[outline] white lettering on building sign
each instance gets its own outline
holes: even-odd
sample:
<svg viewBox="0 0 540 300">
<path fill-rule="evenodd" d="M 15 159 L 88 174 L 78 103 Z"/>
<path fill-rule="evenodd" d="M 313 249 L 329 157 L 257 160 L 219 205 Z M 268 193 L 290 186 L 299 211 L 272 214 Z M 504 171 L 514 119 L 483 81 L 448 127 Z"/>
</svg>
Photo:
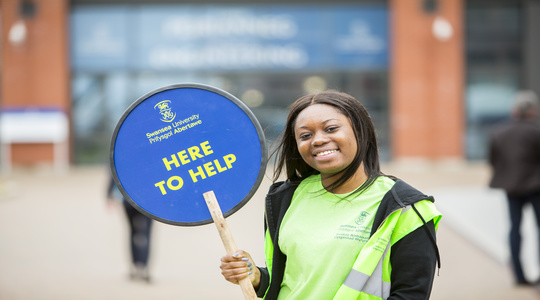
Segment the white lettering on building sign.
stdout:
<svg viewBox="0 0 540 300">
<path fill-rule="evenodd" d="M 255 15 L 247 11 L 239 10 L 233 10 L 221 13 L 214 13 L 203 15 L 198 14 L 193 16 L 187 15 L 183 15 L 165 20 L 162 26 L 162 34 L 165 36 L 171 36 L 181 40 L 188 39 L 211 38 L 219 37 L 221 38 L 234 37 L 244 37 L 248 36 L 267 39 L 289 39 L 297 35 L 298 29 L 294 21 L 289 16 L 283 15 Z"/>
<path fill-rule="evenodd" d="M 214 43 L 211 45 L 207 45 L 200 47 L 157 47 L 152 50 L 150 54 L 150 65 L 155 68 L 165 68 L 176 67 L 188 69 L 209 68 L 215 67 L 222 68 L 245 68 L 264 67 L 271 68 L 275 67 L 296 69 L 306 66 L 308 62 L 308 55 L 305 50 L 294 45 L 286 45 L 280 46 L 274 45 L 264 46 L 256 44 L 224 44 Z"/>
</svg>

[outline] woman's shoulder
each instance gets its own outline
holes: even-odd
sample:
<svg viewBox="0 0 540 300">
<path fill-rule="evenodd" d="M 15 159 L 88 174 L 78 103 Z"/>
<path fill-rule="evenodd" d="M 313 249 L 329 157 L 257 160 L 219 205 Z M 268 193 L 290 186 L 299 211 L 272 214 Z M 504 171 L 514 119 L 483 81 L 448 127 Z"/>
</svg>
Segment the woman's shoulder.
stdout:
<svg viewBox="0 0 540 300">
<path fill-rule="evenodd" d="M 292 189 L 296 189 L 300 182 L 299 182 L 287 180 L 285 181 L 278 181 L 273 183 L 270 187 L 268 191 L 268 195 L 282 192 L 286 190 Z"/>
<path fill-rule="evenodd" d="M 390 177 L 384 175 L 380 175 L 382 176 L 377 177 L 369 187 L 368 190 L 372 192 L 386 193 L 387 192 L 395 185 L 396 181 Z"/>
<path fill-rule="evenodd" d="M 395 184 L 397 180 L 394 178 L 390 176 L 384 175 L 380 175 L 375 181 L 376 183 L 386 187 L 390 188 Z"/>
<path fill-rule="evenodd" d="M 298 189 L 312 188 L 313 186 L 322 187 L 321 179 L 321 175 L 319 174 L 315 174 L 317 175 L 312 175 L 302 180 L 298 185 Z"/>
<path fill-rule="evenodd" d="M 386 191 L 388 195 L 392 198 L 398 197 L 399 198 L 398 202 L 402 201 L 406 204 L 411 204 L 423 200 L 429 200 L 432 202 L 434 201 L 433 196 L 427 195 L 405 181 L 401 179 L 392 176 L 380 175 L 374 182 L 372 188 L 382 191 Z"/>
<path fill-rule="evenodd" d="M 270 200 L 280 199 L 284 197 L 288 197 L 292 195 L 301 183 L 300 181 L 296 181 L 286 180 L 287 181 L 282 181 L 274 182 L 270 187 L 266 196 L 267 201 Z"/>
<path fill-rule="evenodd" d="M 276 182 L 271 185 L 268 191 L 267 196 L 267 200 L 273 200 L 280 199 L 284 197 L 291 197 L 295 192 L 309 188 L 313 184 L 317 184 L 317 180 L 320 186 L 320 175 L 313 175 L 300 181 L 294 181 L 288 180 Z"/>
</svg>

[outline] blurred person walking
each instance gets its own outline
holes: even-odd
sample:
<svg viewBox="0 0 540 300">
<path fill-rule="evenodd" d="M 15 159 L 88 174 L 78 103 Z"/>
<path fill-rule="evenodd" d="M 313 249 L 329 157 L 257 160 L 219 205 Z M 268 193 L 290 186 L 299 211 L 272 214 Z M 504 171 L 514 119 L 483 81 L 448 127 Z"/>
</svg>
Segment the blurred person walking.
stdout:
<svg viewBox="0 0 540 300">
<path fill-rule="evenodd" d="M 490 187 L 503 189 L 507 195 L 509 212 L 511 227 L 510 225 L 509 241 L 511 253 L 511 260 L 516 285 L 528 285 L 532 284 L 526 277 L 522 268 L 520 253 L 521 249 L 521 237 L 520 228 L 524 206 L 530 202 L 534 210 L 538 227 L 540 234 L 540 126 L 537 122 L 538 110 L 538 99 L 535 93 L 531 91 L 522 91 L 517 93 L 512 112 L 512 119 L 497 126 L 492 131 L 489 142 L 489 162 L 493 170 Z"/>
<path fill-rule="evenodd" d="M 116 186 L 113 179 L 111 178 L 107 191 L 107 200 L 109 207 L 117 203 L 121 203 L 125 211 L 129 226 L 129 235 L 131 259 L 130 276 L 131 280 L 143 280 L 150 284 L 150 276 L 148 268 L 152 220 L 133 207 L 123 196 Z"/>
</svg>

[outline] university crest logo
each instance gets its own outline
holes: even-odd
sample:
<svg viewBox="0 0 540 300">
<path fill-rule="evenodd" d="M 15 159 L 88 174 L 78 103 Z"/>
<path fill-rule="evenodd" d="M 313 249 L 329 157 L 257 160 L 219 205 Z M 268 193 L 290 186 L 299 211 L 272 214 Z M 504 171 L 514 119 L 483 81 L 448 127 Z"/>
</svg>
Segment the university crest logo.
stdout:
<svg viewBox="0 0 540 300">
<path fill-rule="evenodd" d="M 164 122 L 171 122 L 175 119 L 176 113 L 172 111 L 172 110 L 170 106 L 171 101 L 169 100 L 165 100 L 158 103 L 154 106 L 154 109 L 159 110 L 161 117 L 160 119 Z"/>
</svg>

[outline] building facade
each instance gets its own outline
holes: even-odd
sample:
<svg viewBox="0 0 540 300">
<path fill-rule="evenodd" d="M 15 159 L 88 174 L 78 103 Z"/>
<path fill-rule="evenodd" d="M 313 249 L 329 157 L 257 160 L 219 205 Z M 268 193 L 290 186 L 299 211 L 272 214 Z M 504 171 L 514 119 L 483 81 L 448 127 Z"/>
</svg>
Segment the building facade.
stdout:
<svg viewBox="0 0 540 300">
<path fill-rule="evenodd" d="M 269 141 L 273 140 L 283 128 L 288 105 L 304 93 L 329 88 L 350 93 L 367 107 L 376 125 L 382 160 L 403 160 L 412 159 L 445 160 L 484 159 L 487 132 L 493 123 L 507 117 L 513 93 L 520 89 L 538 89 L 540 85 L 540 62 L 539 21 L 534 18 L 540 11 L 540 1 L 423 0 L 355 1 L 179 1 L 0 0 L 2 43 L 1 107 L 3 116 L 11 117 L 22 111 L 61 112 L 69 119 L 69 159 L 73 164 L 102 163 L 107 160 L 111 135 L 118 120 L 126 108 L 140 97 L 156 88 L 176 83 L 193 82 L 211 85 L 225 90 L 242 100 L 257 116 Z M 38 140 L 3 143 L 12 164 L 30 164 L 55 160 L 55 144 Z"/>
</svg>

